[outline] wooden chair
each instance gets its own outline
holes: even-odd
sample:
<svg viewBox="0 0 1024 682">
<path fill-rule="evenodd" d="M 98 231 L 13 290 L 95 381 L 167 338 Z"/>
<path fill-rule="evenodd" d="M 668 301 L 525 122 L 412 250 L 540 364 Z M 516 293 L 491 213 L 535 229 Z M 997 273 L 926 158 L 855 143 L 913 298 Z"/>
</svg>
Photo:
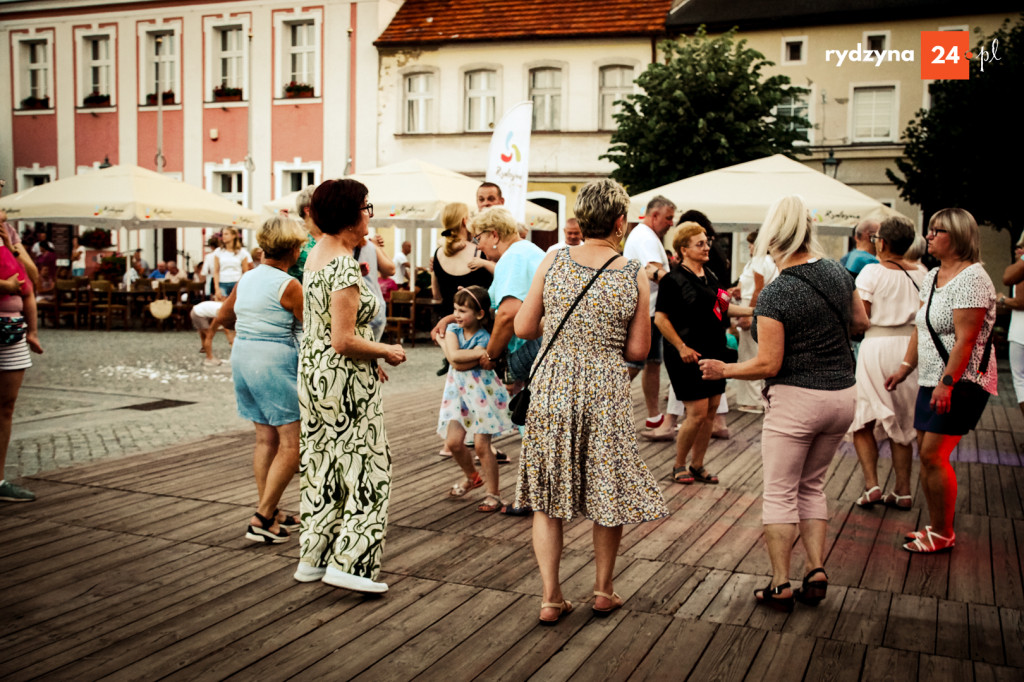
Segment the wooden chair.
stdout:
<svg viewBox="0 0 1024 682">
<path fill-rule="evenodd" d="M 110 330 L 115 316 L 119 317 L 124 328 L 128 328 L 128 304 L 116 302 L 115 297 L 116 289 L 111 282 L 103 280 L 95 280 L 90 283 L 89 323 L 91 329 L 94 322 L 99 319 L 105 319 L 106 330 Z"/>
<path fill-rule="evenodd" d="M 56 296 L 57 308 L 56 315 L 57 327 L 60 321 L 66 317 L 70 316 L 74 328 L 78 330 L 80 319 L 88 309 L 88 296 L 83 296 L 81 290 L 74 279 L 61 279 L 56 281 Z"/>
<path fill-rule="evenodd" d="M 40 328 L 45 326 L 45 321 L 49 318 L 52 322 L 52 326 L 56 328 L 59 327 L 59 303 L 58 293 L 55 288 L 47 298 L 41 299 L 37 298 L 36 304 L 37 314 L 37 321 Z"/>
<path fill-rule="evenodd" d="M 406 327 L 411 347 L 415 347 L 415 302 L 416 292 L 400 289 L 392 292 L 391 297 L 387 305 L 387 315 L 385 331 L 394 333 L 396 340 L 400 342 L 404 337 L 402 330 Z"/>
</svg>

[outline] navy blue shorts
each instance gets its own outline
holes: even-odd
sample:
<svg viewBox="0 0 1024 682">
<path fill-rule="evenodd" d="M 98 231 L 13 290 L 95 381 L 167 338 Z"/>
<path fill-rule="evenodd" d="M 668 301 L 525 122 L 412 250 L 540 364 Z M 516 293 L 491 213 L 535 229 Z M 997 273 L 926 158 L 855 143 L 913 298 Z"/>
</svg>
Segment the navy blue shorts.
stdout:
<svg viewBox="0 0 1024 682">
<path fill-rule="evenodd" d="M 654 319 L 652 316 L 651 321 L 651 342 L 649 352 L 645 362 L 632 362 L 628 361 L 624 364 L 628 367 L 639 370 L 643 368 L 645 363 L 661 364 L 663 362 L 662 337 L 660 331 L 654 323 Z"/>
<path fill-rule="evenodd" d="M 975 428 L 986 406 L 990 394 L 979 385 L 968 381 L 961 381 L 954 385 L 950 400 L 950 411 L 942 415 L 935 413 L 929 405 L 934 387 L 920 386 L 915 408 L 914 428 L 920 431 L 948 435 L 964 435 Z"/>
</svg>

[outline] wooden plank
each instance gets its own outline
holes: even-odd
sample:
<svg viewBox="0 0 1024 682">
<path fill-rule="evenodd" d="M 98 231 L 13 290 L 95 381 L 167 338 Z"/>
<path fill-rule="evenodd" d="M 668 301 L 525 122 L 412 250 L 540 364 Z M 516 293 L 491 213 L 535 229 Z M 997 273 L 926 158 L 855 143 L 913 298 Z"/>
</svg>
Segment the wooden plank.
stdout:
<svg viewBox="0 0 1024 682">
<path fill-rule="evenodd" d="M 456 604 L 473 590 L 463 587 L 459 590 L 448 589 L 440 593 L 443 584 L 408 577 L 397 582 L 384 599 L 369 598 L 352 600 L 351 595 L 342 590 L 330 590 L 329 597 L 347 607 L 340 616 L 321 622 L 312 622 L 313 629 L 299 639 L 270 653 L 260 651 L 256 661 L 226 678 L 238 682 L 262 679 L 280 679 L 297 675 L 323 659 L 340 647 L 345 646 L 360 638 L 365 642 L 370 641 L 369 634 L 380 626 L 382 636 L 391 636 L 387 628 L 394 628 L 402 619 L 413 618 L 427 619 L 432 609 L 423 608 L 426 603 L 433 603 L 437 598 L 439 609 L 449 608 L 455 595 Z M 182 671 L 181 675 L 193 679 L 210 680 L 197 660 L 195 665 Z M 336 661 L 340 667 L 327 677 L 349 677 L 357 672 Z M 320 585 L 313 585 L 311 591 L 320 592 Z M 220 653 L 215 651 L 209 655 L 216 659 Z M 240 641 L 236 647 L 244 646 L 246 642 Z M 229 650 L 227 657 L 232 658 Z"/>
<path fill-rule="evenodd" d="M 849 588 L 846 593 L 831 637 L 838 640 L 874 646 L 882 645 L 884 638 L 892 594 L 855 588 Z"/>
<path fill-rule="evenodd" d="M 584 682 L 600 679 L 610 682 L 618 680 L 626 681 L 632 679 L 632 674 L 650 649 L 673 621 L 672 617 L 647 613 L 629 612 L 612 632 L 583 664 L 569 679 Z"/>
<path fill-rule="evenodd" d="M 690 594 L 689 598 L 677 610 L 675 616 L 679 618 L 697 619 L 701 616 L 715 598 L 719 590 L 732 578 L 729 572 L 717 569 L 709 572 Z"/>
<path fill-rule="evenodd" d="M 994 604 L 994 594 L 991 547 L 987 517 L 965 514 L 957 517 L 956 522 L 957 531 L 956 548 L 950 553 L 949 592 L 949 599 L 973 603 Z"/>
<path fill-rule="evenodd" d="M 766 632 L 757 629 L 725 624 L 719 627 L 698 662 L 691 675 L 693 680 L 732 679 L 740 679 L 745 675 L 765 638 Z"/>
<path fill-rule="evenodd" d="M 749 498 L 750 503 L 739 517 L 734 520 L 719 540 L 702 556 L 702 565 L 729 570 L 739 570 L 739 565 L 744 557 L 759 545 L 763 536 L 762 513 L 762 501 L 759 495 L 748 494 L 735 502 L 738 508 Z"/>
<path fill-rule="evenodd" d="M 908 528 L 906 516 L 911 513 L 892 509 L 886 509 L 883 516 L 863 574 L 860 583 L 861 588 L 893 592 L 901 592 L 910 560 L 910 554 L 901 547 Z"/>
<path fill-rule="evenodd" d="M 1015 472 L 1020 471 L 1019 465 L 1012 466 L 999 466 L 999 485 L 1001 489 L 1005 515 L 1010 518 L 1024 518 L 1024 500 L 1021 499 L 1020 490 L 1017 483 Z"/>
<path fill-rule="evenodd" d="M 818 640 L 813 651 L 804 679 L 813 680 L 857 681 L 861 679 L 861 671 L 864 663 L 866 646 L 858 644 L 827 640 Z"/>
<path fill-rule="evenodd" d="M 1019 682 L 1021 678 L 1021 670 L 1004 666 L 998 666 L 980 662 L 974 662 L 974 666 L 975 682 Z"/>
<path fill-rule="evenodd" d="M 1024 612 L 1020 609 L 1010 609 L 1002 608 L 999 610 L 1002 629 L 1003 643 L 1007 664 L 1020 668 L 1024 668 Z"/>
<path fill-rule="evenodd" d="M 918 680 L 930 682 L 970 682 L 974 680 L 973 668 L 971 661 L 940 656 L 926 655 L 922 654 L 919 661 Z"/>
<path fill-rule="evenodd" d="M 670 615 L 675 613 L 710 571 L 705 568 L 665 563 L 659 566 L 657 570 L 630 600 L 630 608 L 635 610 Z"/>
<path fill-rule="evenodd" d="M 929 653 L 935 653 L 937 609 L 937 599 L 897 594 L 892 597 L 883 645 L 890 648 Z"/>
<path fill-rule="evenodd" d="M 753 682 L 761 682 L 765 680 L 792 680 L 803 679 L 815 646 L 815 638 L 789 633 L 781 633 L 771 632 L 766 635 L 748 672 L 744 679 Z"/>
<path fill-rule="evenodd" d="M 1022 569 L 1015 542 L 1013 523 L 1010 519 L 992 518 L 990 524 L 991 560 L 994 582 L 994 603 L 1000 606 L 1019 609 L 1024 608 L 1024 581 L 1022 581 Z"/>
<path fill-rule="evenodd" d="M 939 599 L 938 604 L 938 616 L 936 624 L 936 650 L 944 655 L 959 658 L 968 658 L 970 654 L 968 616 L 967 604 Z"/>
<path fill-rule="evenodd" d="M 897 650 L 881 647 L 868 647 L 865 658 L 862 679 L 867 680 L 899 680 L 908 682 L 918 679 L 918 670 L 919 654 L 911 652 Z"/>
<path fill-rule="evenodd" d="M 663 680 L 667 677 L 675 679 L 695 679 L 690 674 L 700 659 L 716 631 L 716 626 L 710 623 L 684 620 L 674 618 L 664 631 L 659 639 L 650 648 L 647 654 L 632 674 L 632 680 Z"/>
<path fill-rule="evenodd" d="M 882 522 L 881 516 L 858 508 L 851 510 L 841 531 L 827 556 L 825 567 L 830 583 L 854 586 L 859 585 L 866 568 L 868 559 Z"/>
<path fill-rule="evenodd" d="M 585 623 L 587 627 L 581 627 L 572 634 L 557 651 L 552 654 L 536 671 L 531 677 L 540 680 L 565 680 L 572 676 L 589 657 L 600 648 L 608 637 L 630 613 L 626 611 L 620 610 L 601 620 L 592 619 Z M 578 624 L 580 620 L 591 618 L 586 609 L 578 613 L 570 614 L 567 618 Z"/>
<path fill-rule="evenodd" d="M 989 663 L 1000 664 L 1005 663 L 999 613 L 996 607 L 977 604 L 968 604 L 968 616 L 970 639 L 971 658 Z"/>
<path fill-rule="evenodd" d="M 811 607 L 798 604 L 794 612 L 785 620 L 785 632 L 812 637 L 832 638 L 846 599 L 846 595 L 850 588 L 839 585 L 831 585 L 828 590 L 827 597 L 815 607 Z M 758 626 L 752 618 L 748 625 Z M 761 612 L 769 612 L 766 608 Z"/>
</svg>

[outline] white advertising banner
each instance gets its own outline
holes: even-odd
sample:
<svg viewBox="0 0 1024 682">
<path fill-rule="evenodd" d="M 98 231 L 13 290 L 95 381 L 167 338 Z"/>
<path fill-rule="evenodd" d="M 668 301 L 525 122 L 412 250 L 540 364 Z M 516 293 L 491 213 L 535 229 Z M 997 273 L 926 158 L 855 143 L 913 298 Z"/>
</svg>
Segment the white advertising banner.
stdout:
<svg viewBox="0 0 1024 682">
<path fill-rule="evenodd" d="M 508 110 L 494 129 L 489 149 L 486 176 L 487 181 L 495 183 L 501 188 L 506 207 L 519 222 L 525 222 L 530 140 L 532 121 L 532 101 L 526 101 L 515 105 Z"/>
</svg>

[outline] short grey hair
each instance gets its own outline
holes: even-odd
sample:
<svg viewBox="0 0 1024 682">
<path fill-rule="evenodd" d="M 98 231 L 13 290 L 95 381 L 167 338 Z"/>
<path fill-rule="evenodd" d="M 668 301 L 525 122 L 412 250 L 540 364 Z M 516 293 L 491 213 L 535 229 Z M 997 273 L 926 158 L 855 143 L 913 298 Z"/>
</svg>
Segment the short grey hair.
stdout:
<svg viewBox="0 0 1024 682">
<path fill-rule="evenodd" d="M 577 197 L 574 209 L 575 216 L 584 238 L 605 238 L 614 230 L 617 219 L 627 214 L 630 202 L 627 192 L 620 184 L 611 179 L 601 179 L 590 182 L 581 189 Z"/>
<path fill-rule="evenodd" d="M 878 238 L 884 239 L 887 243 L 889 251 L 900 256 L 905 255 L 906 251 L 914 244 L 916 229 L 914 223 L 907 217 L 900 215 L 894 215 L 883 220 L 876 234 Z"/>
<path fill-rule="evenodd" d="M 645 214 L 648 214 L 655 210 L 665 207 L 670 207 L 675 210 L 676 206 L 675 203 L 662 195 L 655 195 L 648 203 L 645 210 Z"/>
<path fill-rule="evenodd" d="M 879 222 L 873 219 L 865 219 L 858 224 L 855 230 L 855 237 L 861 239 L 865 239 L 876 233 L 880 226 Z"/>
<path fill-rule="evenodd" d="M 315 185 L 309 185 L 300 192 L 296 198 L 296 206 L 297 216 L 300 220 L 304 220 L 305 216 L 305 209 L 311 207 L 312 197 L 316 187 Z"/>
</svg>

